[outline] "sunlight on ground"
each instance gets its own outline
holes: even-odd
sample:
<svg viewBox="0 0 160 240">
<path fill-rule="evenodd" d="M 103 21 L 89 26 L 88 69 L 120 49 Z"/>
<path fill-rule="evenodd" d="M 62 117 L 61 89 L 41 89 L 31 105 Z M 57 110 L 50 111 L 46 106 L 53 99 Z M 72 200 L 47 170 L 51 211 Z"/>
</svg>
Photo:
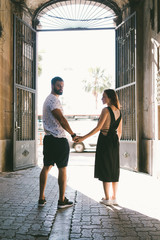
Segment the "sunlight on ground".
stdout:
<svg viewBox="0 0 160 240">
<path fill-rule="evenodd" d="M 118 195 L 118 200 L 119 206 L 109 207 L 108 205 L 107 208 L 111 208 L 113 212 L 115 209 L 119 210 L 122 208 L 127 208 L 135 211 L 150 217 L 160 220 L 160 204 L 159 206 L 160 198 L 160 182 L 152 177 L 146 174 L 138 173 L 121 169 L 119 186 Z M 101 182 L 94 178 L 94 153 L 83 153 L 81 154 L 72 152 L 70 155 L 69 165 L 67 169 L 67 173 L 68 177 L 67 181 L 67 185 L 72 188 L 82 193 L 92 199 L 98 202 L 104 197 L 103 188 Z M 58 174 L 58 171 L 56 167 L 53 167 L 50 172 L 51 175 L 57 178 Z M 39 152 L 39 166 L 42 167 L 42 148 Z"/>
<path fill-rule="evenodd" d="M 140 173 L 136 173 L 134 172 L 121 169 L 121 174 L 119 190 L 119 197 L 122 201 L 122 205 L 130 209 L 137 211 L 150 217 L 156 218 L 160 220 L 160 190 L 159 192 L 160 186 L 160 181 L 146 174 Z"/>
</svg>

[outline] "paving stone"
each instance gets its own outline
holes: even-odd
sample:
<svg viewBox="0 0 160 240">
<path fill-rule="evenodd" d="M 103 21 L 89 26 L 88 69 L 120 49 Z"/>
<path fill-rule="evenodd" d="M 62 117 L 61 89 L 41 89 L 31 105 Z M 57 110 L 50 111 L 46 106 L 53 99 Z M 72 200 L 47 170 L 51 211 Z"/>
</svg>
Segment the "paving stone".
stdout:
<svg viewBox="0 0 160 240">
<path fill-rule="evenodd" d="M 93 233 L 94 231 L 97 232 L 99 231 L 97 230 L 102 231 L 102 227 L 99 223 L 99 225 L 92 224 L 90 223 L 89 222 L 87 226 L 86 224 L 81 226 L 83 226 L 83 229 L 93 229 Z"/>
<path fill-rule="evenodd" d="M 144 236 L 140 237 L 139 236 L 139 240 L 151 240 L 152 238 L 153 237 L 147 236 L 142 237 Z"/>
<path fill-rule="evenodd" d="M 114 237 L 104 237 L 104 240 L 116 240 L 118 238 Z"/>
<path fill-rule="evenodd" d="M 160 231 L 152 231 L 152 230 L 148 233 L 152 236 L 159 236 L 159 240 L 160 238 Z"/>
<path fill-rule="evenodd" d="M 86 237 L 81 237 L 78 239 L 85 240 L 93 240 L 92 236 L 90 239 L 90 237 L 84 238 Z M 73 240 L 74 240 L 74 238 L 70 239 Z M 63 240 L 65 240 L 64 238 Z M 61 240 L 61 239 L 60 238 L 60 240 Z"/>
<path fill-rule="evenodd" d="M 12 237 L 16 236 L 16 231 L 10 230 L 9 230 L 4 233 L 5 237 L 14 238 Z"/>
<path fill-rule="evenodd" d="M 155 227 L 151 228 L 147 227 L 142 227 L 144 228 L 136 228 L 134 229 L 138 232 L 148 232 L 152 231 L 153 233 L 153 231 L 158 232 L 156 228 Z M 159 232 L 160 234 L 160 231 Z"/>
<path fill-rule="evenodd" d="M 151 239 L 154 240 L 159 240 L 160 238 L 160 236 L 152 236 Z"/>
<path fill-rule="evenodd" d="M 160 223 L 156 223 L 155 225 L 153 222 L 154 227 L 158 230 L 160 231 Z"/>
<path fill-rule="evenodd" d="M 154 227 L 153 223 L 150 221 L 148 221 L 142 220 L 142 225 L 143 223 L 145 227 Z"/>
<path fill-rule="evenodd" d="M 91 220 L 91 216 L 89 216 L 83 215 L 82 217 L 82 221 L 85 222 L 87 222 Z"/>
<path fill-rule="evenodd" d="M 82 238 L 87 237 L 91 237 L 92 233 L 92 229 L 82 229 Z"/>
<path fill-rule="evenodd" d="M 99 234 L 101 233 L 97 234 L 99 233 L 94 233 L 93 235 L 93 239 L 96 240 L 104 240 L 104 238 L 103 233 Z"/>
<path fill-rule="evenodd" d="M 0 173 L 0 197 L 3 196 L 0 202 L 0 240 L 81 240 L 151 240 L 160 240 L 160 221 L 125 207 L 107 207 L 95 201 L 84 194 L 68 187 L 67 188 L 67 198 L 69 195 L 69 199 L 74 199 L 75 203 L 73 207 L 62 210 L 57 210 L 58 192 L 58 188 L 57 179 L 49 174 L 48 179 L 48 183 L 46 189 L 46 193 L 47 203 L 45 207 L 39 208 L 37 204 L 37 201 L 39 193 L 39 176 L 40 170 L 39 166 L 34 168 L 16 172 L 16 174 L 12 173 L 7 173 L 5 179 Z"/>
<path fill-rule="evenodd" d="M 16 236 L 16 238 L 14 239 L 19 240 L 35 240 L 37 239 L 33 236 L 29 235 L 24 234 L 26 235 L 20 234 L 17 233 Z"/>
<path fill-rule="evenodd" d="M 142 232 L 138 231 L 137 234 L 139 237 L 144 238 L 149 238 L 150 236 L 150 234 L 146 231 L 145 233 L 144 231 Z M 160 235 L 159 234 L 159 236 L 160 236 Z"/>
<path fill-rule="evenodd" d="M 35 239 L 37 240 L 48 240 L 48 237 L 39 237 L 37 238 Z"/>
<path fill-rule="evenodd" d="M 72 226 L 71 231 L 71 233 L 81 233 L 82 227 L 80 226 Z"/>
<path fill-rule="evenodd" d="M 105 229 L 104 234 L 105 237 L 125 237 L 126 235 L 126 233 L 125 232 L 115 231 L 114 232 L 114 228 L 112 229 Z"/>
<path fill-rule="evenodd" d="M 10 238 L 6 237 L 4 238 L 3 236 L 2 238 L 0 237 L 1 240 L 12 240 L 16 239 L 12 237 L 13 238 L 8 237 Z"/>
<path fill-rule="evenodd" d="M 70 239 L 74 240 L 75 239 L 81 239 L 81 234 L 75 233 L 71 233 L 70 235 Z"/>
<path fill-rule="evenodd" d="M 31 230 L 39 231 L 41 229 L 41 225 L 39 224 L 34 224 L 31 226 Z"/>
<path fill-rule="evenodd" d="M 135 237 L 133 236 L 137 237 L 137 232 L 133 229 L 127 230 L 125 229 L 126 236 L 130 236 Z"/>
<path fill-rule="evenodd" d="M 53 221 L 45 221 L 44 220 L 43 225 L 47 227 L 51 227 L 53 223 Z"/>
<path fill-rule="evenodd" d="M 123 237 L 117 237 L 116 240 L 138 240 L 138 238 L 137 237 L 127 236 L 129 237 L 125 236 Z"/>
<path fill-rule="evenodd" d="M 130 228 L 128 227 L 135 228 L 143 228 L 144 226 L 144 224 L 140 223 L 135 223 L 137 222 L 129 224 L 128 224 L 124 227 Z"/>
</svg>

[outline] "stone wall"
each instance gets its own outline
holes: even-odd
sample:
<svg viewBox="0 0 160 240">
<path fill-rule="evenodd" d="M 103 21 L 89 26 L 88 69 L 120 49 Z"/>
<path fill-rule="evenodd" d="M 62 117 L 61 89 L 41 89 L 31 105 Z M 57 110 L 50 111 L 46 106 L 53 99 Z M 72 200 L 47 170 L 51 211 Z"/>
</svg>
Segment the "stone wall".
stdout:
<svg viewBox="0 0 160 240">
<path fill-rule="evenodd" d="M 50 0 L 33 0 L 35 1 L 31 0 L 27 0 L 25 1 L 27 5 L 30 9 L 34 11 L 41 6 L 46 3 L 48 3 L 52 1 Z M 114 0 L 115 3 L 121 8 L 122 8 L 127 4 L 129 3 L 129 0 Z M 139 0 L 136 0 L 137 3 Z M 83 4 L 83 1 L 82 2 Z"/>
<path fill-rule="evenodd" d="M 160 154 L 159 143 L 158 130 L 159 128 L 160 116 L 158 116 L 157 88 L 157 77 L 158 69 L 160 68 L 159 63 L 159 58 L 160 38 L 160 32 L 158 32 L 158 7 L 157 5 L 158 1 L 150 1 L 144 1 L 143 8 L 143 12 L 145 13 L 143 17 L 143 45 L 142 43 L 143 49 L 143 89 L 143 106 L 142 110 L 143 116 L 142 124 L 143 128 L 142 133 L 142 140 L 143 147 L 142 149 L 143 165 L 147 169 L 147 165 L 152 167 L 145 170 L 153 175 L 160 177 L 160 163 L 159 158 Z M 153 2 L 156 4 L 153 6 Z"/>
<path fill-rule="evenodd" d="M 13 126 L 12 128 L 13 122 L 13 39 L 12 35 L 13 29 L 12 10 L 10 1 L 8 0 L 5 1 L 1 0 L 0 3 L 0 21 L 2 28 L 0 39 L 0 171 L 8 170 L 12 168 L 12 135 Z"/>
</svg>

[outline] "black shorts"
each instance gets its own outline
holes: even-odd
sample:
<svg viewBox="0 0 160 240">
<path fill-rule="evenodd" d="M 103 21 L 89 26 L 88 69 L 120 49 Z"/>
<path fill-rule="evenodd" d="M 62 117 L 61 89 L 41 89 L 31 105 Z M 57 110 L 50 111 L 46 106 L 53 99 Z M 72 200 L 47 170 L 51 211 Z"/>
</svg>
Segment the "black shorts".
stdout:
<svg viewBox="0 0 160 240">
<path fill-rule="evenodd" d="M 53 165 L 53 167 L 56 162 L 57 167 L 60 168 L 66 167 L 68 165 L 69 153 L 70 150 L 68 140 L 65 138 L 57 138 L 51 135 L 46 135 L 43 140 L 43 151 L 44 159 L 43 157 L 44 166 L 48 166 Z"/>
</svg>

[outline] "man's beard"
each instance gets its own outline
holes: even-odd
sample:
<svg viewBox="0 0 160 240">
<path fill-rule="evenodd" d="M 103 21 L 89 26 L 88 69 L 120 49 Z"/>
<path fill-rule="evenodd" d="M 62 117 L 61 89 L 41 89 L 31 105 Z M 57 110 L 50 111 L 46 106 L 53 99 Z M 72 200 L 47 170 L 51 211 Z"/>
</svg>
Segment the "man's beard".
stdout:
<svg viewBox="0 0 160 240">
<path fill-rule="evenodd" d="M 63 91 L 55 89 L 54 88 L 54 92 L 58 95 L 62 95 L 63 93 Z"/>
</svg>

